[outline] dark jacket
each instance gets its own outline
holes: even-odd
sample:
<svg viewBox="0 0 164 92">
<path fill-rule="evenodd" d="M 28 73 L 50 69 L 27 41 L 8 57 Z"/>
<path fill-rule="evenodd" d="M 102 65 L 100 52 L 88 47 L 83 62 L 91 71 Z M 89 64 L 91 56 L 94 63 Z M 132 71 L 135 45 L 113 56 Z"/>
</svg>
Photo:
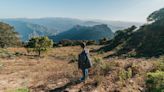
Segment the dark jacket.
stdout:
<svg viewBox="0 0 164 92">
<path fill-rule="evenodd" d="M 78 60 L 78 68 L 82 69 L 86 69 L 87 67 L 87 69 L 92 67 L 92 64 L 89 53 L 89 50 L 85 50 L 87 49 L 83 50 L 79 55 Z"/>
</svg>

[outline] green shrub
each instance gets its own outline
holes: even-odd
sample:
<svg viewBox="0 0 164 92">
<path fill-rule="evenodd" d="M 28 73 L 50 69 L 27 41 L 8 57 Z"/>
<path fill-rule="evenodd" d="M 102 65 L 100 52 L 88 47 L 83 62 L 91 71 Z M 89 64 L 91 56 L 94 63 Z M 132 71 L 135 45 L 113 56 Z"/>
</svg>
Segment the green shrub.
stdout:
<svg viewBox="0 0 164 92">
<path fill-rule="evenodd" d="M 132 70 L 132 76 L 134 76 L 140 74 L 141 74 L 142 70 L 141 72 L 141 67 L 137 64 L 133 63 L 131 68 Z"/>
<path fill-rule="evenodd" d="M 99 40 L 99 44 L 102 45 L 106 45 L 108 43 L 109 39 L 107 38 L 103 38 Z"/>
<path fill-rule="evenodd" d="M 121 81 L 122 81 L 132 78 L 132 69 L 130 68 L 129 67 L 127 71 L 124 69 L 120 70 L 118 74 L 120 82 Z"/>
<path fill-rule="evenodd" d="M 104 52 L 105 51 L 101 50 L 96 53 L 98 54 L 104 54 Z"/>
<path fill-rule="evenodd" d="M 11 90 L 5 91 L 8 92 L 30 92 L 28 88 L 17 88 L 19 89 Z"/>
<path fill-rule="evenodd" d="M 96 75 L 100 75 L 101 71 L 101 66 L 103 63 L 104 62 L 102 58 L 100 57 L 94 57 L 93 60 L 93 68 L 94 70 Z"/>
<path fill-rule="evenodd" d="M 44 52 L 45 52 L 49 49 L 53 47 L 53 41 L 47 37 L 35 37 L 31 38 L 28 42 L 26 46 L 26 47 L 29 51 L 29 47 L 30 49 L 31 50 L 35 52 L 38 53 L 38 56 L 41 56 L 41 53 Z"/>
<path fill-rule="evenodd" d="M 21 42 L 18 34 L 17 31 L 16 33 L 14 27 L 8 24 L 1 22 L 0 23 L 0 48 L 13 47 L 20 46 Z"/>
<path fill-rule="evenodd" d="M 108 62 L 104 63 L 101 65 L 101 72 L 103 75 L 107 75 L 110 70 L 111 72 L 112 68 L 112 67 L 110 63 Z"/>
<path fill-rule="evenodd" d="M 20 52 L 15 52 L 15 55 L 18 56 L 22 56 L 24 54 Z"/>
<path fill-rule="evenodd" d="M 100 57 L 94 57 L 93 59 L 94 63 L 93 61 L 94 65 L 98 65 L 103 63 L 103 59 Z"/>
<path fill-rule="evenodd" d="M 93 61 L 93 66 L 94 70 L 97 75 L 103 75 L 104 76 L 108 74 L 109 72 L 110 71 L 111 71 L 113 66 L 115 66 L 115 63 L 111 62 L 106 62 L 100 57 L 94 57 L 93 59 L 94 63 Z"/>
<path fill-rule="evenodd" d="M 25 88 L 21 88 L 23 89 L 18 89 L 14 92 L 29 92 L 29 89 Z"/>
<path fill-rule="evenodd" d="M 127 75 L 128 78 L 132 78 L 132 69 L 130 68 L 128 68 Z"/>
<path fill-rule="evenodd" d="M 124 70 L 120 70 L 119 73 L 119 80 L 121 80 L 122 81 L 127 79 L 127 77 L 126 70 L 122 69 Z"/>
<path fill-rule="evenodd" d="M 8 51 L 5 49 L 0 49 L 0 57 L 5 58 L 7 57 L 8 58 L 14 57 L 14 54 L 13 53 Z"/>
<path fill-rule="evenodd" d="M 87 45 L 96 45 L 98 43 L 94 40 L 87 40 Z"/>
<path fill-rule="evenodd" d="M 153 73 L 148 73 L 147 76 L 146 84 L 148 89 L 146 90 L 149 92 L 164 92 L 164 72 L 162 71 L 158 71 Z"/>
<path fill-rule="evenodd" d="M 155 61 L 155 66 L 156 70 L 163 71 L 164 71 L 164 57 L 161 57 L 156 63 Z"/>
</svg>

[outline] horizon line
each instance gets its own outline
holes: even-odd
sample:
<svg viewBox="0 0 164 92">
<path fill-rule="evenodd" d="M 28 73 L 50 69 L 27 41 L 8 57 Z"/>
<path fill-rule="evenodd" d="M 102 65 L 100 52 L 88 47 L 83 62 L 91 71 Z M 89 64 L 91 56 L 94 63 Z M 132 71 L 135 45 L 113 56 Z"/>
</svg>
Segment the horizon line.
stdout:
<svg viewBox="0 0 164 92">
<path fill-rule="evenodd" d="M 86 19 L 82 18 L 77 18 L 73 17 L 75 18 L 71 17 L 6 17 L 4 18 L 0 18 L 1 19 L 44 19 L 48 18 L 46 19 L 50 18 L 48 19 L 53 18 L 59 18 L 63 19 L 61 18 L 66 19 L 73 19 L 83 21 L 104 21 L 109 22 L 109 21 L 113 22 L 111 21 L 116 22 L 129 22 L 142 23 L 146 23 L 146 21 L 133 21 L 129 20 L 131 21 L 127 20 L 123 20 L 109 19 L 111 20 L 107 19 L 93 18 L 84 18 Z"/>
</svg>

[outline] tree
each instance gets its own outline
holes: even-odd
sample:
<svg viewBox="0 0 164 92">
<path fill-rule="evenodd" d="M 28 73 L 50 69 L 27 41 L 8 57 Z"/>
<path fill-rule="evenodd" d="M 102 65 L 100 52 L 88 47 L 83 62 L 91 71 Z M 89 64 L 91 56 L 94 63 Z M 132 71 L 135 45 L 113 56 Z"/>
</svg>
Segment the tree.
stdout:
<svg viewBox="0 0 164 92">
<path fill-rule="evenodd" d="M 53 41 L 51 40 L 47 37 L 33 37 L 35 38 L 31 38 L 27 44 L 26 47 L 31 49 L 33 51 L 38 53 L 38 56 L 41 56 L 41 52 L 45 52 L 46 51 L 50 48 L 53 47 Z"/>
<path fill-rule="evenodd" d="M 96 40 L 86 40 L 86 44 L 89 45 L 96 45 L 97 44 Z"/>
<path fill-rule="evenodd" d="M 109 39 L 105 37 L 105 38 L 100 39 L 99 42 L 100 45 L 104 45 L 108 43 Z"/>
<path fill-rule="evenodd" d="M 147 21 L 157 21 L 163 19 L 164 19 L 164 8 L 161 9 L 154 12 L 148 16 Z"/>
<path fill-rule="evenodd" d="M 150 57 L 154 56 L 159 57 L 159 56 L 164 54 L 164 8 L 163 8 L 159 10 L 154 12 L 148 16 L 147 20 L 149 21 L 147 22 L 153 22 L 149 24 L 146 24 L 142 25 L 139 29 L 135 30 L 135 28 L 137 27 L 133 26 L 130 28 L 124 30 L 118 31 L 115 33 L 115 37 L 112 40 L 112 42 L 105 46 L 100 49 L 100 50 L 107 51 L 115 49 L 117 49 L 117 52 L 112 55 L 123 55 L 127 54 L 127 56 L 134 56 L 138 57 L 142 56 L 146 57 Z"/>
<path fill-rule="evenodd" d="M 7 24 L 0 22 L 0 47 L 2 48 L 7 47 L 11 47 L 20 45 L 21 43 L 17 32 L 14 31 L 14 27 L 11 26 Z"/>
</svg>

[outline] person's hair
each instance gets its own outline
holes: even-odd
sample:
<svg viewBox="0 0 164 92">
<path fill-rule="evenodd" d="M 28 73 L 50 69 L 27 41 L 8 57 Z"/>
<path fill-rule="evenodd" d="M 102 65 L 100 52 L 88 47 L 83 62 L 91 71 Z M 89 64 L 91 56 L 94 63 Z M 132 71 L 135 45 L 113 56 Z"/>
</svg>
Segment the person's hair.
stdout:
<svg viewBox="0 0 164 92">
<path fill-rule="evenodd" d="M 86 46 L 86 42 L 85 44 L 84 42 L 80 44 L 81 48 L 85 48 Z"/>
</svg>

